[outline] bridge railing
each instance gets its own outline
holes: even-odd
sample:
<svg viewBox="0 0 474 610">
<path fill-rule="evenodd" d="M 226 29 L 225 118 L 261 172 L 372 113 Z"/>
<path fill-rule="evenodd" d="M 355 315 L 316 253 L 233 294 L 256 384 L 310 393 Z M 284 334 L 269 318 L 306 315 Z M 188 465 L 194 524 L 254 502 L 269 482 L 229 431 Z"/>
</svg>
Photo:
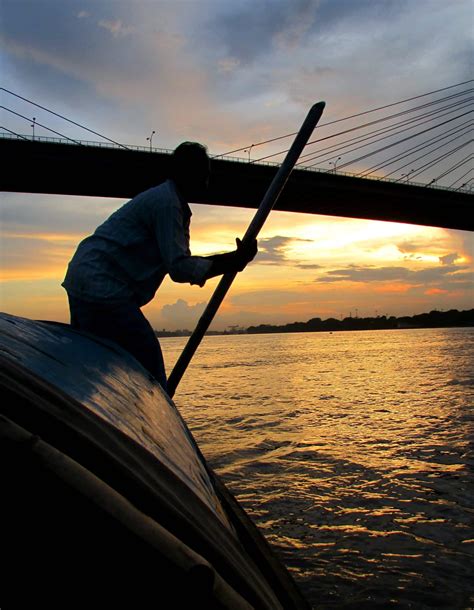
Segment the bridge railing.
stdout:
<svg viewBox="0 0 474 610">
<path fill-rule="evenodd" d="M 335 171 L 333 169 L 329 170 L 324 168 L 308 167 L 301 165 L 297 165 L 295 169 L 327 174 L 334 174 L 352 177 L 359 177 L 362 179 L 372 180 L 380 182 L 389 183 L 407 184 L 420 187 L 448 191 L 462 190 L 458 188 L 452 188 L 435 184 L 436 183 L 428 184 L 421 182 L 410 180 L 395 179 L 369 175 L 365 176 L 359 176 L 358 174 L 339 170 Z M 255 161 L 239 157 L 235 157 L 222 155 L 218 155 L 219 159 L 241 163 L 259 165 L 275 166 L 279 167 L 281 163 L 264 160 L 260 161 Z M 462 189 L 466 192 L 469 192 L 469 189 Z"/>
<path fill-rule="evenodd" d="M 124 149 L 145 152 L 154 152 L 158 153 L 171 154 L 173 150 L 157 147 L 130 145 L 125 145 L 121 146 L 110 142 L 106 142 L 68 139 L 45 136 L 37 136 L 0 132 L 0 139 L 25 140 L 52 143 L 70 144 L 75 146 L 80 145 L 94 147 L 117 149 Z M 439 185 L 434 183 L 428 184 L 416 181 L 387 178 L 369 175 L 367 176 L 360 176 L 361 179 L 374 180 L 374 181 L 412 185 L 427 188 L 448 191 L 456 191 L 461 190 L 461 188 L 448 187 Z M 281 163 L 265 160 L 257 161 L 247 158 L 224 155 L 216 155 L 217 158 L 228 161 L 245 164 L 249 164 L 279 167 Z M 337 170 L 311 167 L 307 167 L 300 165 L 296 169 L 319 173 L 330 174 L 328 173 L 352 177 L 358 177 L 358 174 Z M 465 192 L 470 192 L 470 189 L 462 189 Z"/>
<path fill-rule="evenodd" d="M 146 152 L 154 152 L 167 153 L 171 154 L 173 150 L 156 147 L 131 145 L 124 145 L 122 146 L 109 142 L 82 140 L 72 138 L 68 139 L 55 137 L 43 136 L 35 136 L 19 134 L 13 134 L 2 132 L 0 132 L 0 139 L 5 139 L 24 140 L 51 143 L 57 143 L 75 145 L 75 146 L 80 145 L 95 147 L 117 149 L 125 149 Z"/>
</svg>

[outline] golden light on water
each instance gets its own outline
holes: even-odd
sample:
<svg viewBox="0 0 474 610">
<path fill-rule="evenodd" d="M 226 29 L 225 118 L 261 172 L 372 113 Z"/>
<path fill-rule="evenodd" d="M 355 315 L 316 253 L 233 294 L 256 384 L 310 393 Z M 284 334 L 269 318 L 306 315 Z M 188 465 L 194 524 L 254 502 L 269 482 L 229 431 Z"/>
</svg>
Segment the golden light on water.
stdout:
<svg viewBox="0 0 474 610">
<path fill-rule="evenodd" d="M 455 571 L 457 592 L 468 590 L 471 574 L 468 551 L 474 538 L 469 504 L 473 479 L 468 464 L 472 435 L 472 360 L 474 337 L 471 329 L 408 330 L 209 337 L 204 342 L 175 399 L 204 452 L 281 555 L 287 560 L 296 579 L 313 599 L 318 599 L 318 587 L 337 587 L 338 599 L 352 598 L 357 590 L 365 604 L 390 598 L 401 600 L 401 591 L 427 599 L 435 580 L 445 589 L 454 586 L 450 575 Z M 162 341 L 170 367 L 180 350 L 180 339 Z M 363 592 L 370 581 L 371 600 Z"/>
</svg>

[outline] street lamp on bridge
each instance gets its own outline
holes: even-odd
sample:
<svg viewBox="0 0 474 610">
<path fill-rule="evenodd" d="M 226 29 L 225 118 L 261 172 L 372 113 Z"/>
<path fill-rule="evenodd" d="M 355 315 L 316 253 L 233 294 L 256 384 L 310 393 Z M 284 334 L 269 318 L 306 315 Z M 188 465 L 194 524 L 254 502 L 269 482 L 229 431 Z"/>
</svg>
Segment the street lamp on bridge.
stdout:
<svg viewBox="0 0 474 610">
<path fill-rule="evenodd" d="M 330 161 L 329 160 L 329 164 L 334 166 L 334 168 L 333 170 L 335 174 L 337 170 L 337 165 L 338 161 L 343 157 L 339 156 L 334 162 Z"/>
<path fill-rule="evenodd" d="M 406 178 L 406 181 L 408 184 L 409 180 L 409 176 L 416 170 L 412 169 L 410 171 L 401 175 L 401 178 Z"/>
<path fill-rule="evenodd" d="M 243 151 L 248 153 L 248 160 L 250 163 L 250 156 L 252 148 L 255 145 L 253 144 L 248 148 Z"/>
<path fill-rule="evenodd" d="M 153 136 L 156 132 L 154 130 L 152 131 L 150 136 L 145 139 L 150 142 L 150 153 L 152 150 L 152 140 Z"/>
<path fill-rule="evenodd" d="M 35 126 L 36 120 L 34 116 L 32 120 L 34 122 L 29 126 L 32 127 L 33 132 L 32 134 L 32 138 L 34 141 L 35 137 Z"/>
</svg>

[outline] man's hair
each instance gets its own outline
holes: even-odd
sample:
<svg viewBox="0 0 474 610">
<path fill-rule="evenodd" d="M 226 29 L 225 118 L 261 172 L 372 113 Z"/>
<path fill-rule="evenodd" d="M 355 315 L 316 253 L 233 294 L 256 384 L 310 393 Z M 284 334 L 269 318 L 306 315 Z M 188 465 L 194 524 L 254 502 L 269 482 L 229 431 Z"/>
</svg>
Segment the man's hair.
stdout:
<svg viewBox="0 0 474 610">
<path fill-rule="evenodd" d="M 209 171 L 209 158 L 207 148 L 200 143 L 187 141 L 182 143 L 176 148 L 172 154 L 171 160 L 170 177 L 176 180 L 180 181 L 191 175 L 201 175 L 206 176 Z"/>
</svg>

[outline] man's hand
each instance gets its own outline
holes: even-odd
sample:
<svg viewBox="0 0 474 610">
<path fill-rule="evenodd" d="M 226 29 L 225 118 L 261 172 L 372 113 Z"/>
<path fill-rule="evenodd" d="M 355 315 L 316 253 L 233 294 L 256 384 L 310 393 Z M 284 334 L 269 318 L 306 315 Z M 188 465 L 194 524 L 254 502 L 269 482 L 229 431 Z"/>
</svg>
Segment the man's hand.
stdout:
<svg viewBox="0 0 474 610">
<path fill-rule="evenodd" d="M 245 245 L 243 243 L 239 238 L 236 238 L 236 242 L 237 248 L 236 253 L 236 257 L 241 267 L 238 271 L 242 271 L 248 263 L 252 261 L 255 257 L 258 251 L 257 243 L 256 239 L 252 240 Z"/>
<path fill-rule="evenodd" d="M 236 238 L 237 249 L 229 253 L 214 255 L 207 257 L 212 260 L 213 264 L 206 278 L 207 279 L 230 272 L 234 273 L 242 271 L 251 260 L 252 262 L 258 251 L 256 238 L 245 245 L 239 238 Z"/>
</svg>

